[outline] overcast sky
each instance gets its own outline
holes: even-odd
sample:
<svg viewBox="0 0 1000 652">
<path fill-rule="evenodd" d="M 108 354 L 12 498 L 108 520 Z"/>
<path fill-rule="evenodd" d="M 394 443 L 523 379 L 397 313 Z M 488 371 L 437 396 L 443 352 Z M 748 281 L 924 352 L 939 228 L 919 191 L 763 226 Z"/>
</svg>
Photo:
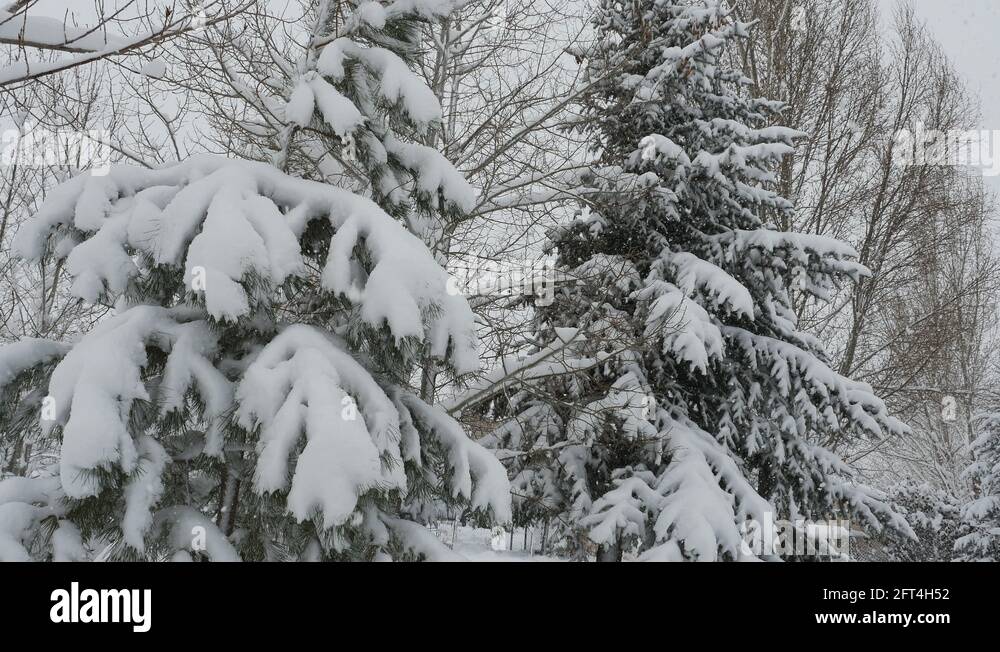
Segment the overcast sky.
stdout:
<svg viewBox="0 0 1000 652">
<path fill-rule="evenodd" d="M 969 89 L 980 96 L 982 104 L 981 129 L 1000 130 L 1000 0 L 877 0 L 883 20 L 891 17 L 894 6 L 900 1 L 910 3 L 927 23 L 959 71 L 966 79 Z M 88 14 L 92 14 L 91 3 L 78 0 L 41 0 L 34 9 L 61 17 L 69 6 L 86 22 Z M 991 177 L 990 184 L 1000 192 L 1000 177 Z M 158 4 L 169 4 L 159 0 L 153 0 Z"/>
<path fill-rule="evenodd" d="M 914 7 L 919 16 L 925 20 L 959 72 L 966 78 L 969 89 L 980 97 L 982 104 L 981 129 L 1000 130 L 1000 33 L 1000 0 L 904 0 Z M 879 0 L 883 17 L 890 16 L 897 0 Z M 993 188 L 1000 192 L 1000 177 L 987 178 Z"/>
<path fill-rule="evenodd" d="M 910 3 L 926 21 L 968 82 L 971 89 L 978 92 L 983 102 L 983 128 L 1000 129 L 1000 36 L 1000 0 L 900 0 Z M 93 14 L 90 3 L 79 0 L 41 0 L 35 9 L 54 16 L 62 16 L 68 7 L 86 20 L 87 14 Z M 877 0 L 883 17 L 890 16 L 897 0 Z M 162 0 L 156 0 L 156 4 L 171 4 Z"/>
<path fill-rule="evenodd" d="M 926 21 L 959 70 L 968 80 L 970 89 L 979 93 L 983 102 L 984 128 L 1000 129 L 1000 37 L 1000 0 L 907 0 Z M 879 0 L 884 5 L 883 14 L 890 14 L 893 2 L 889 0 Z"/>
</svg>

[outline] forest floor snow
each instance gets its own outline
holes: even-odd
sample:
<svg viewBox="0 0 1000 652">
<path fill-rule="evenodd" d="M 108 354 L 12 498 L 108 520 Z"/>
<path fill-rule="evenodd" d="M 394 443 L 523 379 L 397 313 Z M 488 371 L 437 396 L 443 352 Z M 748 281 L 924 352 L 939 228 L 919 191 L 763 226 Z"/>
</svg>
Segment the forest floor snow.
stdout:
<svg viewBox="0 0 1000 652">
<path fill-rule="evenodd" d="M 520 528 L 516 530 L 513 539 L 513 550 L 510 549 L 511 541 L 511 534 L 509 530 L 495 530 L 460 525 L 454 526 L 449 523 L 443 523 L 433 530 L 440 540 L 452 547 L 455 552 L 472 561 L 488 562 L 539 561 L 565 561 L 553 556 L 540 554 L 542 531 L 529 530 L 527 538 L 527 549 L 525 549 L 524 529 Z"/>
</svg>

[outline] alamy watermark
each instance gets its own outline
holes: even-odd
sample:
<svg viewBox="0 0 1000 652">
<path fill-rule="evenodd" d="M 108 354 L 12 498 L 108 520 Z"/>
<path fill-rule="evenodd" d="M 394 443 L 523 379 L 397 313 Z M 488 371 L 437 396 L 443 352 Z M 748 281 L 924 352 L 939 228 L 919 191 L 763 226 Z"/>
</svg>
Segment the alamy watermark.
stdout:
<svg viewBox="0 0 1000 652">
<path fill-rule="evenodd" d="M 467 297 L 499 297 L 534 296 L 536 305 L 545 306 L 553 302 L 556 277 L 555 258 L 541 258 L 518 261 L 505 261 L 489 260 L 473 265 L 449 265 L 450 275 L 447 282 L 447 292 L 452 295 L 461 295 Z"/>
<path fill-rule="evenodd" d="M 790 520 L 774 519 L 773 514 L 767 513 L 762 522 L 754 519 L 745 521 L 741 527 L 742 543 L 742 551 L 745 555 L 764 556 L 779 556 L 783 557 L 800 556 L 826 557 L 835 560 L 849 560 L 850 544 L 850 522 L 846 520 L 826 520 L 814 521 L 803 519 Z"/>
<path fill-rule="evenodd" d="M 946 395 L 942 397 L 941 406 L 941 417 L 944 422 L 951 423 L 957 421 L 957 414 L 958 406 L 956 398 L 950 395 Z"/>
<path fill-rule="evenodd" d="M 922 122 L 917 121 L 913 130 L 903 129 L 896 132 L 893 138 L 893 162 L 899 166 L 959 166 L 981 168 L 984 176 L 1000 176 L 1000 130 L 952 130 L 944 131 L 927 128 Z"/>
<path fill-rule="evenodd" d="M 790 27 L 793 32 L 805 32 L 807 28 L 807 12 L 804 6 L 794 6 L 790 15 Z"/>
<path fill-rule="evenodd" d="M 81 588 L 79 583 L 74 581 L 70 585 L 70 589 L 57 589 L 51 592 L 50 599 L 52 603 L 49 616 L 51 623 L 131 623 L 134 632 L 148 632 L 151 627 L 151 589 L 101 589 Z"/>
<path fill-rule="evenodd" d="M 93 176 L 105 176 L 110 171 L 111 157 L 110 139 L 108 130 L 93 129 L 84 131 L 63 130 L 53 131 L 38 128 L 4 129 L 0 135 L 0 165 L 7 167 L 17 166 L 27 168 L 39 168 L 63 166 L 89 171 Z"/>
</svg>

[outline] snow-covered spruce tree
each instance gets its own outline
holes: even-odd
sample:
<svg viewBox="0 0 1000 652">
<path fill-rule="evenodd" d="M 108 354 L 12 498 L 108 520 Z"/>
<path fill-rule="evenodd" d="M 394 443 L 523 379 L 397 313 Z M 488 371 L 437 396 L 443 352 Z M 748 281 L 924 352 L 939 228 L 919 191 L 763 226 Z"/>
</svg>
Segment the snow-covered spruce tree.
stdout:
<svg viewBox="0 0 1000 652">
<path fill-rule="evenodd" d="M 302 5 L 303 34 L 285 44 L 272 38 L 272 32 L 296 14 L 285 5 L 262 12 L 249 35 L 209 37 L 214 46 L 196 55 L 210 58 L 191 67 L 212 75 L 222 61 L 227 74 L 206 86 L 211 97 L 219 88 L 244 100 L 243 106 L 255 120 L 235 120 L 236 132 L 254 158 L 273 162 L 280 168 L 301 177 L 328 182 L 366 195 L 426 243 L 440 264 L 447 264 L 447 231 L 475 206 L 475 191 L 434 145 L 441 142 L 442 112 L 438 99 L 415 70 L 427 53 L 421 42 L 425 23 L 439 21 L 452 14 L 465 0 L 398 0 L 384 4 L 369 0 L 306 0 Z M 439 376 L 447 371 L 427 348 L 421 361 L 421 398 L 432 401 Z M 232 116 L 216 116 L 218 127 L 229 137 Z M 283 62 L 263 68 L 260 62 Z M 265 69 L 268 83 L 258 82 Z"/>
<path fill-rule="evenodd" d="M 826 299 L 837 284 L 866 274 L 850 247 L 829 238 L 776 231 L 762 216 L 793 210 L 789 202 L 768 189 L 776 164 L 791 151 L 798 132 L 765 125 L 781 106 L 747 96 L 741 73 L 722 67 L 718 55 L 730 40 L 747 36 L 747 27 L 725 15 L 718 2 L 680 4 L 651 0 L 624 2 L 602 1 L 596 21 L 597 43 L 587 54 L 587 75 L 600 81 L 584 107 L 591 120 L 582 123 L 600 159 L 579 190 L 588 205 L 577 219 L 549 234 L 561 273 L 579 280 L 558 285 L 553 304 L 537 308 L 539 350 L 564 368 L 587 370 L 555 376 L 530 372 L 512 404 L 515 420 L 488 439 L 494 449 L 517 448 L 523 455 L 500 454 L 512 467 L 516 509 L 542 503 L 561 526 L 560 536 L 572 546 L 584 531 L 601 559 L 620 559 L 625 550 L 638 549 L 646 560 L 733 559 L 743 556 L 740 532 L 750 518 L 763 527 L 777 519 L 849 518 L 878 531 L 887 523 L 911 537 L 912 531 L 878 492 L 854 483 L 852 469 L 821 445 L 828 435 L 845 431 L 859 437 L 894 437 L 907 432 L 865 384 L 842 377 L 831 369 L 820 341 L 797 328 L 793 300 Z"/>
<path fill-rule="evenodd" d="M 958 537 L 961 518 L 960 500 L 947 491 L 927 483 L 906 479 L 892 485 L 887 491 L 891 507 L 906 518 L 917 536 L 915 540 L 887 530 L 884 535 L 874 540 L 881 549 L 874 561 L 886 558 L 891 561 L 917 562 L 922 561 L 951 561 L 954 555 L 953 550 Z"/>
<path fill-rule="evenodd" d="M 1000 561 L 1000 413 L 994 412 L 979 417 L 979 434 L 971 445 L 973 460 L 963 476 L 971 483 L 974 497 L 962 506 L 960 535 L 955 545 L 956 559 L 963 561 Z"/>
<path fill-rule="evenodd" d="M 434 242 L 443 223 L 473 207 L 476 194 L 440 152 L 428 145 L 440 131 L 442 110 L 434 93 L 414 70 L 422 55 L 421 26 L 451 14 L 463 2 L 454 0 L 399 0 L 383 3 L 370 0 L 305 0 L 300 7 L 263 7 L 243 32 L 209 32 L 193 41 L 187 64 L 201 94 L 216 102 L 218 93 L 235 98 L 233 113 L 216 111 L 209 117 L 229 148 L 234 140 L 248 158 L 270 162 L 296 176 L 327 182 L 364 194 L 426 241 Z M 290 36 L 284 32 L 289 21 L 303 26 Z"/>
<path fill-rule="evenodd" d="M 215 559 L 309 559 L 440 558 L 451 553 L 419 524 L 455 504 L 502 523 L 510 519 L 509 488 L 503 467 L 440 409 L 425 403 L 408 387 L 416 366 L 429 354 L 457 376 L 478 366 L 472 313 L 464 300 L 447 293 L 447 276 L 422 242 L 376 204 L 393 204 L 388 179 L 365 196 L 284 173 L 280 151 L 273 165 L 201 155 L 159 170 L 113 167 L 107 176 L 80 176 L 58 188 L 17 235 L 17 252 L 31 260 L 48 249 L 62 258 L 80 300 L 115 304 L 114 314 L 72 345 L 34 340 L 0 349 L 0 434 L 30 430 L 32 441 L 52 452 L 24 476 L 0 482 L 0 558 Z M 345 143 L 353 140 L 362 160 L 380 161 L 387 175 L 398 161 L 416 171 L 416 202 L 443 200 L 443 185 L 468 193 L 464 180 L 431 151 L 393 139 L 381 126 L 404 116 L 414 124 L 431 120 L 436 103 L 392 52 L 335 38 L 323 27 L 282 112 L 298 125 L 312 124 L 316 113 Z M 387 7 L 365 2 L 352 20 L 389 34 L 434 4 L 405 2 Z M 349 97 L 326 79 L 348 81 L 355 86 Z"/>
</svg>

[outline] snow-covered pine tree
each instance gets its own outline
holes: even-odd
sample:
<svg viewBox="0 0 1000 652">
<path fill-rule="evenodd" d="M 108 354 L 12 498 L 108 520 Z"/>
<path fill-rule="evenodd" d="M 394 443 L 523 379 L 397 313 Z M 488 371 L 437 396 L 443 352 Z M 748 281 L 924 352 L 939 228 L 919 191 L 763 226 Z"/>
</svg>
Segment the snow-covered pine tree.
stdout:
<svg viewBox="0 0 1000 652">
<path fill-rule="evenodd" d="M 734 559 L 742 556 L 741 531 L 749 518 L 764 526 L 775 519 L 848 517 L 878 531 L 886 523 L 912 536 L 909 526 L 885 504 L 883 494 L 854 483 L 852 469 L 822 445 L 834 433 L 882 439 L 907 433 L 867 385 L 842 377 L 830 368 L 822 343 L 797 327 L 794 300 L 828 298 L 835 285 L 865 275 L 851 248 L 830 238 L 778 231 L 764 218 L 793 209 L 789 202 L 768 189 L 776 164 L 791 151 L 798 132 L 767 124 L 781 106 L 748 96 L 745 77 L 720 65 L 719 52 L 730 40 L 747 36 L 747 26 L 727 16 L 720 2 L 602 1 L 596 19 L 596 43 L 587 54 L 587 74 L 598 90 L 587 97 L 583 127 L 600 159 L 579 190 L 588 204 L 575 221 L 550 232 L 561 273 L 579 280 L 558 287 L 553 304 L 537 308 L 539 346 L 564 367 L 587 370 L 560 376 L 532 376 L 514 396 L 515 421 L 488 438 L 492 448 L 515 448 L 527 454 L 499 456 L 514 461 L 515 509 L 541 503 L 562 527 L 563 540 L 575 542 L 581 529 L 597 545 L 598 559 L 620 559 L 624 549 L 638 548 L 644 559 Z"/>
<path fill-rule="evenodd" d="M 914 531 L 916 540 L 900 536 L 894 532 L 888 531 L 877 540 L 882 549 L 877 552 L 882 553 L 891 561 L 919 562 L 924 561 L 951 561 L 954 556 L 954 548 L 959 532 L 961 517 L 960 500 L 947 491 L 925 482 L 918 482 L 907 478 L 894 484 L 886 490 L 891 507 L 906 518 Z M 885 559 L 880 556 L 872 560 Z"/>
<path fill-rule="evenodd" d="M 245 148 L 256 158 L 271 160 L 281 169 L 306 178 L 331 182 L 367 196 L 429 244 L 439 239 L 441 224 L 469 210 L 475 202 L 475 192 L 440 152 L 428 145 L 440 129 L 442 111 L 436 96 L 413 69 L 421 52 L 421 24 L 447 16 L 455 10 L 456 0 L 400 0 L 384 3 L 368 0 L 306 0 L 303 19 L 312 29 L 288 43 L 276 43 L 271 33 L 241 34 L 237 48 L 220 42 L 217 46 L 227 59 L 227 72 L 232 76 L 225 81 L 257 117 L 254 128 L 240 130 Z M 263 59 L 283 62 L 265 69 L 272 78 L 250 90 Z M 257 28 L 274 30 L 287 17 L 283 13 L 265 18 Z M 232 117 L 216 116 L 222 126 Z"/>
<path fill-rule="evenodd" d="M 82 175 L 58 188 L 17 235 L 17 251 L 30 261 L 47 249 L 61 257 L 81 301 L 114 305 L 113 315 L 72 345 L 34 340 L 0 349 L 0 433 L 30 430 L 34 442 L 52 454 L 38 457 L 28 476 L 0 481 L 0 559 L 134 558 L 287 559 L 437 558 L 450 554 L 419 522 L 436 517 L 443 506 L 462 505 L 501 523 L 510 519 L 509 486 L 502 466 L 439 408 L 427 404 L 408 388 L 416 367 L 428 354 L 458 376 L 478 367 L 473 316 L 465 300 L 447 293 L 447 276 L 423 243 L 398 222 L 428 205 L 444 206 L 472 191 L 438 153 L 396 136 L 434 122 L 436 101 L 388 43 L 411 46 L 412 21 L 451 9 L 448 3 L 403 1 L 389 4 L 317 3 L 317 27 L 287 102 L 280 107 L 289 126 L 282 144 L 320 117 L 343 147 L 351 147 L 374 182 L 361 194 L 287 174 L 280 147 L 273 165 L 201 155 L 163 169 L 112 168 L 107 176 Z M 416 188 L 416 211 L 397 193 Z M 397 183 L 403 169 L 413 174 L 413 184 Z"/>
<path fill-rule="evenodd" d="M 246 108 L 258 118 L 249 126 L 239 130 L 255 158 L 273 161 L 280 168 L 301 177 L 332 183 L 365 195 L 423 240 L 441 264 L 446 266 L 449 225 L 455 225 L 476 203 L 476 194 L 464 178 L 433 144 L 441 142 L 442 110 L 438 99 L 415 70 L 420 57 L 427 56 L 421 42 L 424 24 L 449 16 L 464 2 L 453 0 L 400 0 L 384 3 L 368 0 L 308 0 L 303 3 L 303 23 L 312 26 L 304 36 L 276 46 L 272 33 L 286 19 L 287 8 L 257 24 L 257 33 L 241 34 L 235 48 L 225 38 L 213 48 L 225 54 L 226 69 L 244 72 L 222 82 L 246 101 Z M 448 370 L 427 349 L 421 362 L 421 397 L 433 401 L 439 374 Z M 265 67 L 272 81 L 262 84 L 253 79 L 263 62 L 285 60 L 284 64 Z"/>
<path fill-rule="evenodd" d="M 979 436 L 971 443 L 972 462 L 963 475 L 973 486 L 972 498 L 962 506 L 960 535 L 955 544 L 956 559 L 963 561 L 995 561 L 1000 558 L 1000 413 L 994 412 L 979 416 Z"/>
</svg>

